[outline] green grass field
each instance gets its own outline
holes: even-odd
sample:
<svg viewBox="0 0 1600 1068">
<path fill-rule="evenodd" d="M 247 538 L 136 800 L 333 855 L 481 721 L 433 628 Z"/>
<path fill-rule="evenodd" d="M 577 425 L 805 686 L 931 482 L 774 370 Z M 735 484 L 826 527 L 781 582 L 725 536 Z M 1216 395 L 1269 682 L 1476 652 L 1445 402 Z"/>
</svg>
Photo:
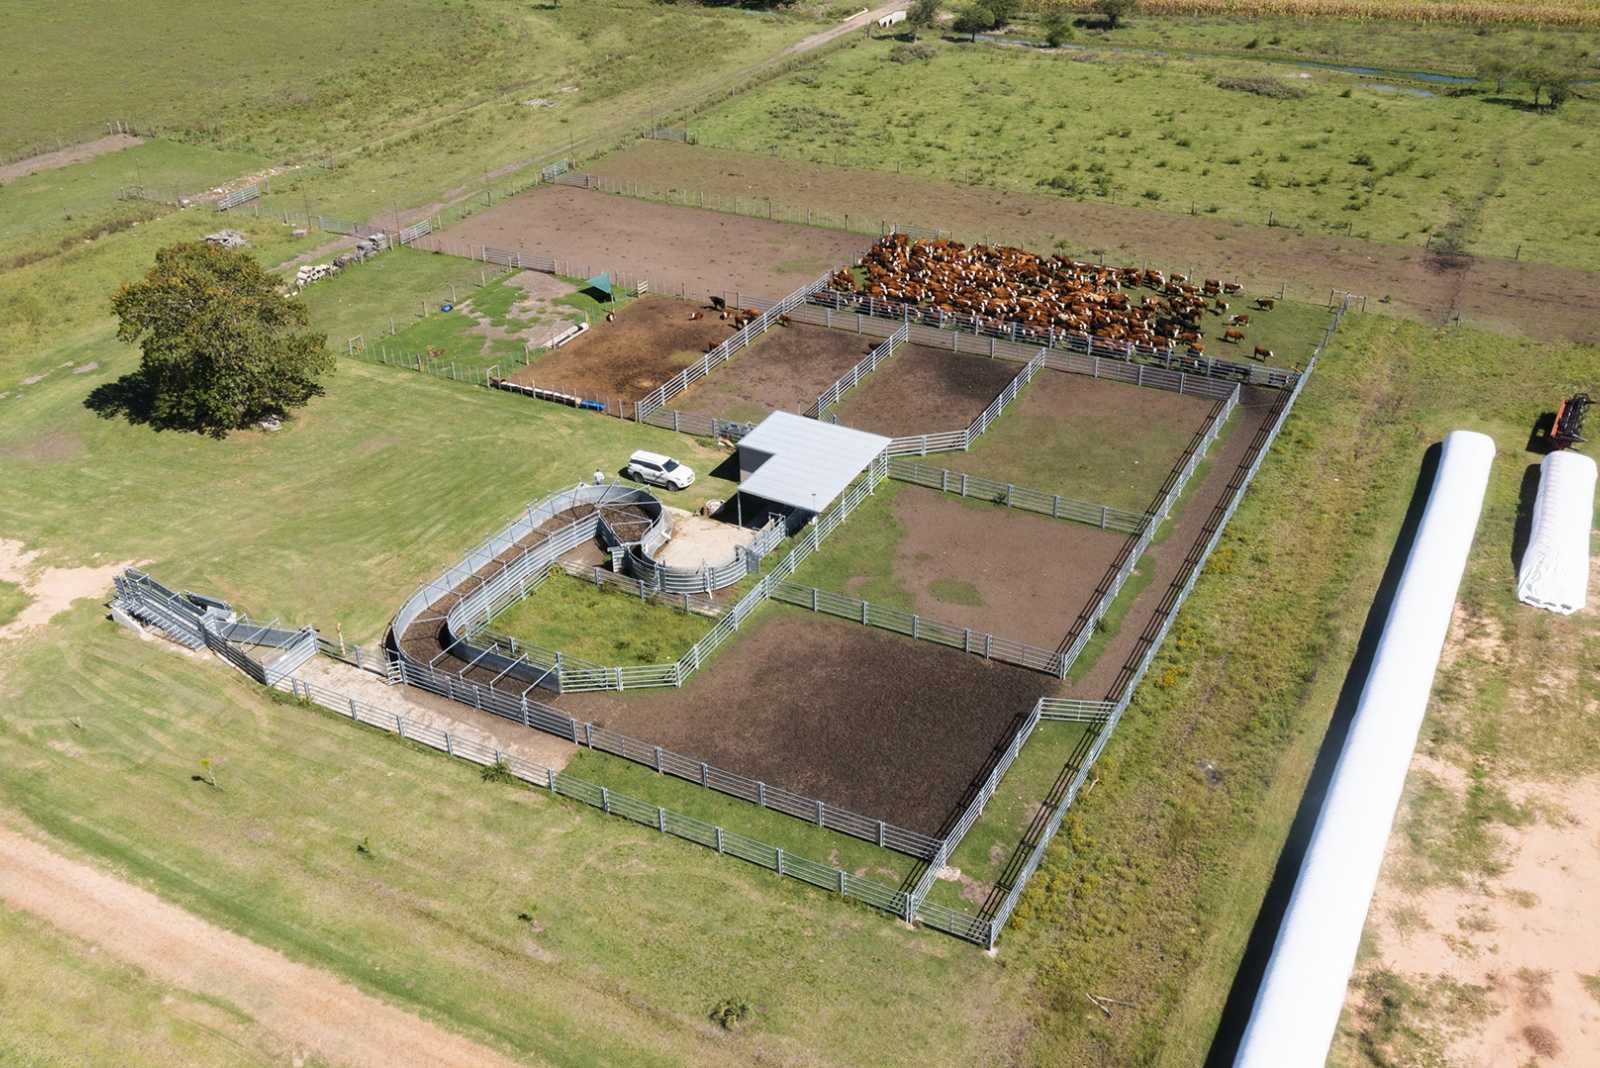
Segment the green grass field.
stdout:
<svg viewBox="0 0 1600 1068">
<path fill-rule="evenodd" d="M 10 1024 L 0 1034 L 0 1062 L 21 1068 L 76 1064 L 117 1064 L 137 1068 L 162 1068 L 176 1064 L 224 1068 L 283 1064 L 286 1057 L 277 1040 L 257 1026 L 243 1007 L 166 985 L 27 915 L 0 907 L 0 940 L 5 944 L 9 966 L 0 980 L 0 1009 Z M 325 1063 L 314 1057 L 306 1060 L 306 1068 Z"/>
<path fill-rule="evenodd" d="M 161 197 L 192 196 L 265 165 L 263 160 L 253 155 L 164 141 L 152 141 L 67 167 L 35 173 L 0 186 L 0 264 L 16 264 L 61 251 L 98 234 L 170 211 L 172 207 L 147 200 L 118 198 L 123 188 L 140 186 Z M 215 221 L 219 227 L 228 223 L 219 216 Z"/>
<path fill-rule="evenodd" d="M 535 591 L 494 618 L 492 630 L 543 648 L 554 650 L 604 666 L 672 664 L 717 623 L 706 616 L 640 600 L 615 589 L 601 587 L 557 572 Z"/>
<path fill-rule="evenodd" d="M 1510 57 L 1570 56 L 1578 71 L 1600 72 L 1600 53 L 1595 52 L 1592 29 L 1533 25 L 1475 25 L 1444 21 L 1386 21 L 1376 17 L 1359 21 L 1289 15 L 1161 14 L 1140 12 L 1110 30 L 1101 25 L 1077 27 L 1069 45 L 1086 49 L 1125 49 L 1171 56 L 1216 56 L 1278 62 L 1288 65 L 1334 63 L 1398 72 L 1430 72 L 1472 77 L 1479 59 L 1489 53 Z M 1043 29 L 1025 15 L 1009 32 L 1024 39 L 1043 40 Z"/>
<path fill-rule="evenodd" d="M 87 598 L 42 629 L 0 644 L 0 809 L 213 922 L 535 1064 L 1137 1064 L 1187 1068 L 1202 1061 L 1428 444 L 1457 425 L 1491 431 L 1502 448 L 1461 601 L 1477 626 L 1500 634 L 1505 656 L 1466 655 L 1442 672 L 1422 745 L 1474 783 L 1467 796 L 1416 783 L 1401 819 L 1407 886 L 1455 885 L 1494 871 L 1499 831 L 1525 817 L 1517 784 L 1593 769 L 1600 738 L 1579 677 L 1550 679 L 1550 664 L 1585 664 L 1598 635 L 1593 613 L 1557 626 L 1510 603 L 1510 547 L 1532 418 L 1592 376 L 1600 350 L 1366 316 L 1346 322 L 992 957 L 961 943 L 545 793 L 484 781 L 476 769 L 310 708 L 271 699 L 238 674 L 125 633 Z M 677 106 L 819 25 L 806 19 L 623 0 L 603 6 L 401 0 L 194 12 L 159 0 L 104 31 L 101 5 L 24 3 L 12 19 L 31 28 L 0 80 L 16 121 L 0 135 L 0 159 L 121 116 L 180 138 L 0 188 L 0 258 L 45 256 L 0 270 L 0 531 L 55 566 L 138 562 L 164 580 L 364 643 L 378 638 L 399 601 L 535 498 L 645 446 L 710 470 L 720 457 L 691 438 L 346 359 L 326 391 L 277 432 L 194 438 L 98 417 L 83 401 L 138 361 L 112 334 L 107 301 L 163 245 L 233 224 L 270 265 L 319 245 L 267 219 L 186 210 L 153 218 L 95 205 L 138 159 L 186 181 L 250 159 L 314 161 L 274 182 L 267 209 L 352 216 L 436 204 L 490 180 L 487 170 Z M 942 46 L 928 63 L 888 63 L 885 44 L 866 44 L 721 106 L 702 129 L 763 147 L 767 122 L 790 151 L 1031 188 L 1107 177 L 1119 202 L 1324 226 L 1420 245 L 1423 231 L 1453 226 L 1468 248 L 1600 266 L 1586 160 L 1593 155 L 1594 102 L 1539 117 L 1480 97 L 1412 97 L 1329 74 L 1283 102 L 1217 88 L 1214 74 L 1294 75 L 1233 59 L 1124 61 Z M 4 1063 L 282 1064 L 286 1052 L 230 1007 L 170 989 L 20 915 L 0 909 Z M 415 309 L 491 279 L 468 260 L 394 251 L 306 291 L 314 325 L 334 340 L 406 330 Z M 894 884 L 906 860 L 601 755 L 579 753 L 573 773 Z M 982 889 L 1079 738 L 1057 724 L 1033 741 L 952 863 Z M 1413 37 L 1347 24 L 1261 20 L 1257 49 L 1431 65 L 1472 45 L 1452 29 Z M 900 536 L 886 513 L 889 484 L 796 577 L 835 588 L 860 571 L 869 600 L 907 599 L 892 574 L 870 571 Z M 1359 1040 L 1363 1027 L 1423 1036 L 1440 1002 L 1434 990 L 1388 984 L 1383 1021 L 1345 1020 L 1335 1063 L 1385 1063 Z M 755 1008 L 737 1032 L 712 1025 L 708 1010 L 729 997 Z M 1232 21 L 1182 39 L 1224 52 L 1245 24 Z M 1085 992 L 1131 1000 L 1108 1019 L 1085 1004 Z M 21 591 L 0 583 L 0 626 L 23 607 Z M 934 900 L 970 909 L 962 883 L 940 882 Z M 1124 36 L 1135 44 L 1166 35 L 1136 18 Z M 681 503 L 727 492 L 702 478 Z M 224 788 L 191 781 L 207 759 Z M 1428 1062 L 1422 1041 L 1387 1058 Z M 1496 29 L 1521 48 L 1550 38 Z M 932 590 L 957 606 L 971 589 Z"/>
<path fill-rule="evenodd" d="M 824 61 L 730 100 L 695 123 L 702 144 L 1032 191 L 1259 223 L 1268 222 L 1421 247 L 1433 234 L 1474 252 L 1535 259 L 1587 268 L 1600 267 L 1600 210 L 1582 191 L 1600 105 L 1576 98 L 1554 114 L 1530 114 L 1513 99 L 1488 96 L 1418 96 L 1409 91 L 1384 92 L 1349 75 L 1300 73 L 1243 61 L 1128 61 L 1121 57 L 928 42 L 932 59 L 894 63 L 894 43 L 875 40 L 840 50 Z M 1296 99 L 1276 99 L 1223 86 L 1227 78 L 1268 79 Z M 1063 101 L 1115 101 L 1115 108 L 1061 106 Z"/>
</svg>

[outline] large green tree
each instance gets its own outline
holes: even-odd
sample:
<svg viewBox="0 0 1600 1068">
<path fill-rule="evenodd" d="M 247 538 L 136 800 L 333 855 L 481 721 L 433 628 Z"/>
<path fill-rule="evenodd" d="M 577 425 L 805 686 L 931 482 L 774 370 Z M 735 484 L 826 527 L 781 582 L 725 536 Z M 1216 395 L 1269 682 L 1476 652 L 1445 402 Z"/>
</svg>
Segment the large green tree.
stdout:
<svg viewBox="0 0 1600 1068">
<path fill-rule="evenodd" d="M 157 251 L 155 265 L 142 280 L 124 285 L 111 302 L 119 322 L 118 339 L 141 347 L 142 361 L 129 393 L 138 392 L 139 403 L 123 407 L 159 427 L 200 431 L 220 436 L 269 416 L 282 415 L 321 392 L 320 379 L 333 371 L 336 362 L 323 334 L 305 331 L 309 316 L 303 304 L 281 293 L 280 282 L 247 253 L 198 242 L 172 245 Z"/>
</svg>

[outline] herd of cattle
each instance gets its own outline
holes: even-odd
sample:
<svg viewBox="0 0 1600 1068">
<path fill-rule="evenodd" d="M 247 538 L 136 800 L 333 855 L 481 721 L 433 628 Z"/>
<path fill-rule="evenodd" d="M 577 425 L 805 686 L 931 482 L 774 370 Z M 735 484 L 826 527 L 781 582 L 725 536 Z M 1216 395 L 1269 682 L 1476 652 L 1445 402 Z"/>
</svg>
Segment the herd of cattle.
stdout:
<svg viewBox="0 0 1600 1068">
<path fill-rule="evenodd" d="M 1204 354 L 1206 316 L 1222 317 L 1230 311 L 1226 297 L 1241 293 L 1242 286 L 1209 278 L 1197 286 L 1181 275 L 1131 267 L 1095 265 L 1059 256 L 1043 256 L 1010 246 L 967 245 L 947 240 L 912 239 L 906 234 L 890 234 L 876 243 L 860 261 L 864 280 L 846 268 L 834 274 L 832 288 L 880 300 L 937 309 L 944 315 L 974 317 L 984 324 L 1002 328 L 1014 322 L 1037 332 L 1053 330 L 1129 342 L 1169 353 L 1183 345 L 1192 356 Z M 1221 341 L 1242 345 L 1249 314 L 1227 315 Z M 1252 307 L 1270 311 L 1275 301 L 1259 297 Z M 1155 291 L 1136 298 L 1125 291 L 1138 286 Z M 1257 345 L 1252 355 L 1269 360 L 1273 353 Z"/>
</svg>

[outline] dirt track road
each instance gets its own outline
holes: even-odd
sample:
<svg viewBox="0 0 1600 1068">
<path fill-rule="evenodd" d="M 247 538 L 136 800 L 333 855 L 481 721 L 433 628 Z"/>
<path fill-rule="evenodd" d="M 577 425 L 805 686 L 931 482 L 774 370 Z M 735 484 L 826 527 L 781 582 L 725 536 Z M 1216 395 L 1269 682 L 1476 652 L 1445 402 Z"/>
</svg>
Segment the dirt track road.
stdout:
<svg viewBox="0 0 1600 1068">
<path fill-rule="evenodd" d="M 51 170 L 91 159 L 103 154 L 117 151 L 143 143 L 143 139 L 132 135 L 115 134 L 84 143 L 69 145 L 55 151 L 41 154 L 0 166 L 0 181 L 9 181 L 39 172 Z"/>
<path fill-rule="evenodd" d="M 14 831 L 15 820 L 0 824 L 0 903 L 32 914 L 163 981 L 234 1006 L 289 1046 L 315 1053 L 334 1064 L 378 1068 L 402 1066 L 510 1066 L 518 1062 L 370 996 L 347 983 L 209 923 L 113 875 L 55 853 L 41 843 Z"/>
</svg>

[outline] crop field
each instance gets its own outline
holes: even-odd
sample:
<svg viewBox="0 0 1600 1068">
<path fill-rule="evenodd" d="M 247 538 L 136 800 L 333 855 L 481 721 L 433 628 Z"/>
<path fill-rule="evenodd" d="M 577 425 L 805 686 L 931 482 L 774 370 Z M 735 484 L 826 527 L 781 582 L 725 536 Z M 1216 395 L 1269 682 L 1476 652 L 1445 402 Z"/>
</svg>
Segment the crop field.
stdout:
<svg viewBox="0 0 1600 1068">
<path fill-rule="evenodd" d="M 696 122 L 697 136 L 706 145 L 984 184 L 1013 191 L 1050 191 L 1076 200 L 1103 201 L 1420 246 L 1430 239 L 1472 252 L 1527 258 L 1591 269 L 1600 267 L 1600 209 L 1581 192 L 1600 105 L 1576 98 L 1553 113 L 1531 113 L 1524 100 L 1491 92 L 1452 97 L 1421 89 L 1398 90 L 1347 75 L 1237 62 L 1161 59 L 1142 62 L 1081 52 L 1053 55 L 1029 49 L 931 44 L 932 58 L 897 63 L 892 42 L 859 42 L 814 66 L 732 99 Z M 1099 108 L 1060 110 L 1050 102 L 1069 98 L 1119 101 L 1114 116 Z"/>
</svg>

